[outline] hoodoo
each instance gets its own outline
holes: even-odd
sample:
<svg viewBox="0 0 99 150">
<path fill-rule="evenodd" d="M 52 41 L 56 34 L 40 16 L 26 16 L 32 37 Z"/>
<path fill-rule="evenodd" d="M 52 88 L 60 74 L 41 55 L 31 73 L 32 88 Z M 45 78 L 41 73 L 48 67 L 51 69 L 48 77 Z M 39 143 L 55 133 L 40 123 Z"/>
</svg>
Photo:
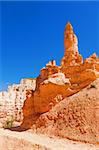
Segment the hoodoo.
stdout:
<svg viewBox="0 0 99 150">
<path fill-rule="evenodd" d="M 65 28 L 64 35 L 64 56 L 61 62 L 62 67 L 72 66 L 77 65 L 82 63 L 82 56 L 79 54 L 78 49 L 78 40 L 75 34 L 74 34 L 72 25 L 69 23 L 68 22 Z"/>
<path fill-rule="evenodd" d="M 51 61 L 45 66 L 47 67 L 42 68 L 40 74 L 37 78 L 36 81 L 36 87 L 35 91 L 31 91 L 27 93 L 27 98 L 24 103 L 23 110 L 23 114 L 24 120 L 23 118 L 22 128 L 31 128 L 32 126 L 40 115 L 49 111 L 57 104 L 65 98 L 70 96 L 78 92 L 82 89 L 89 85 L 92 82 L 98 78 L 99 78 L 99 59 L 95 54 L 83 61 L 82 56 L 79 54 L 78 49 L 78 40 L 75 34 L 74 33 L 72 25 L 69 23 L 67 23 L 64 33 L 64 55 L 62 59 L 61 64 L 60 66 L 56 66 L 56 65 L 55 61 Z"/>
</svg>

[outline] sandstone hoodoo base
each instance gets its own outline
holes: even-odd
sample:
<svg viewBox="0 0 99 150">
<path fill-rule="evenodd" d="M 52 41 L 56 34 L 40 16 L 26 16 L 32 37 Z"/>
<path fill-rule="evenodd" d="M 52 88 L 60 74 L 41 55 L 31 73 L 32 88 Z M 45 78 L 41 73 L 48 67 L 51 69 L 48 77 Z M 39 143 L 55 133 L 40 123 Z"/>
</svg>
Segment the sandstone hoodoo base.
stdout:
<svg viewBox="0 0 99 150">
<path fill-rule="evenodd" d="M 99 143 L 99 136 L 98 138 L 99 132 L 99 93 L 99 59 L 95 53 L 84 61 L 82 57 L 79 53 L 78 48 L 78 40 L 76 36 L 73 31 L 73 28 L 70 23 L 67 23 L 64 33 L 64 55 L 61 61 L 61 65 L 57 67 L 55 61 L 50 61 L 45 67 L 41 69 L 40 74 L 36 80 L 36 87 L 34 91 L 27 91 L 27 97 L 24 103 L 23 110 L 23 121 L 21 125 L 21 128 L 27 129 L 31 128 L 38 132 L 47 134 L 52 135 L 59 136 L 75 140 L 83 141 L 93 143 Z"/>
</svg>

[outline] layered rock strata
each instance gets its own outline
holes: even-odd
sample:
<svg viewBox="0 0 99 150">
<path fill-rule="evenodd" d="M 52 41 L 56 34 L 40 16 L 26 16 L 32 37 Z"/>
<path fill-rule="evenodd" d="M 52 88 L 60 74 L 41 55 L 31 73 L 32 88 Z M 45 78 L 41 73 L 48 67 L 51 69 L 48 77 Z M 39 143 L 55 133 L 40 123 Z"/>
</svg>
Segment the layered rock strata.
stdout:
<svg viewBox="0 0 99 150">
<path fill-rule="evenodd" d="M 20 83 L 21 84 L 14 84 L 10 86 L 9 86 L 7 91 L 0 92 L 0 120 L 1 120 L 0 122 L 2 122 L 3 119 L 12 118 L 17 121 L 22 121 L 23 117 L 22 113 L 22 109 L 24 101 L 26 98 L 26 91 L 29 90 L 35 90 L 36 80 L 34 79 L 22 79 Z"/>
</svg>

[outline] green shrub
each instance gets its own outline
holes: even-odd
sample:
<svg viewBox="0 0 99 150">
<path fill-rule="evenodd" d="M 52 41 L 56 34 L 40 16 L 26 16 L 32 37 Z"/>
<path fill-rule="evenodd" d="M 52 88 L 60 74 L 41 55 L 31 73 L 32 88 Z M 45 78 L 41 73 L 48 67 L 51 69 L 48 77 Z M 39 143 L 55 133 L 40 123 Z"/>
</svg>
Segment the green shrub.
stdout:
<svg viewBox="0 0 99 150">
<path fill-rule="evenodd" d="M 8 117 L 3 126 L 3 128 L 9 128 L 13 127 L 14 120 L 13 117 L 10 117 L 9 119 Z"/>
</svg>

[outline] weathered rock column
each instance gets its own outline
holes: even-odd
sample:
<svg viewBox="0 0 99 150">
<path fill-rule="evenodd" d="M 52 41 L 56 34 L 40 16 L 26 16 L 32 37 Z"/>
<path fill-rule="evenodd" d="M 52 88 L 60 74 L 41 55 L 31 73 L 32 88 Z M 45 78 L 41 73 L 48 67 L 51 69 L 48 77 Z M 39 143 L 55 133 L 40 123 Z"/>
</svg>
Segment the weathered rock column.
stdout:
<svg viewBox="0 0 99 150">
<path fill-rule="evenodd" d="M 82 63 L 82 56 L 79 54 L 78 49 L 78 40 L 75 34 L 74 34 L 72 25 L 69 23 L 67 23 L 64 33 L 64 57 L 62 58 L 61 65 L 63 67 L 72 66 L 77 65 Z"/>
</svg>

